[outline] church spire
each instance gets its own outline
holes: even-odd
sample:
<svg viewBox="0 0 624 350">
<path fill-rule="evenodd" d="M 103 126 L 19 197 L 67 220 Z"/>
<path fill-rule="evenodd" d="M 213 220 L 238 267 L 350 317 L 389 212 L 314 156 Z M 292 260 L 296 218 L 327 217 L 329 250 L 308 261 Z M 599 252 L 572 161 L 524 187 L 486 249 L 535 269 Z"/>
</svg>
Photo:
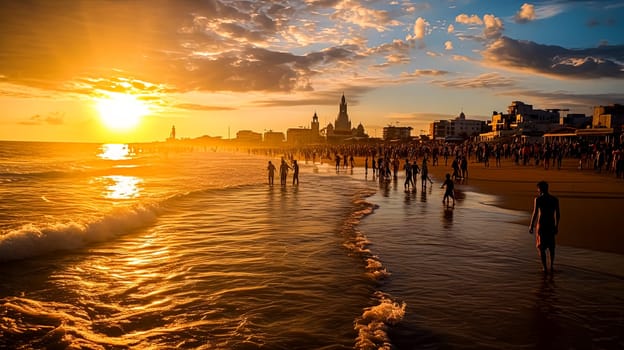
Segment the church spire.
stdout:
<svg viewBox="0 0 624 350">
<path fill-rule="evenodd" d="M 348 116 L 346 99 L 343 92 L 339 109 L 339 113 L 336 120 L 335 124 L 335 128 L 337 131 L 350 132 L 351 128 L 351 123 Z"/>
</svg>

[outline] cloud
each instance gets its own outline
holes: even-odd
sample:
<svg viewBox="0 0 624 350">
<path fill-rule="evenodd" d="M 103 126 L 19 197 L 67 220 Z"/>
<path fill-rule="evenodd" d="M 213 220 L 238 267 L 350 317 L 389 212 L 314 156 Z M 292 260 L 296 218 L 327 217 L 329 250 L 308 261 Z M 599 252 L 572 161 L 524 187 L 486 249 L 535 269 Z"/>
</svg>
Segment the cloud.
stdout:
<svg viewBox="0 0 624 350">
<path fill-rule="evenodd" d="M 422 17 L 418 17 L 414 25 L 414 38 L 418 40 L 423 40 L 426 34 L 426 30 L 429 23 L 424 19 Z"/>
<path fill-rule="evenodd" d="M 210 106 L 197 104 L 187 103 L 183 103 L 181 104 L 177 104 L 173 106 L 176 108 L 197 111 L 218 111 L 235 110 L 235 108 L 222 106 Z"/>
<path fill-rule="evenodd" d="M 486 14 L 484 17 L 484 34 L 487 39 L 493 38 L 497 38 L 501 35 L 504 28 L 501 20 L 493 15 Z"/>
<path fill-rule="evenodd" d="M 455 30 L 455 28 L 453 24 L 449 24 L 448 29 L 447 27 L 447 32 L 449 33 L 453 33 Z"/>
<path fill-rule="evenodd" d="M 401 23 L 391 18 L 388 11 L 382 10 L 371 9 L 361 5 L 359 1 L 349 0 L 344 0 L 335 5 L 336 12 L 330 16 L 331 19 L 337 21 L 342 21 L 357 25 L 363 28 L 372 28 L 379 32 L 383 32 L 389 29 L 388 27 L 399 25 Z"/>
<path fill-rule="evenodd" d="M 127 91 L 132 88 L 134 93 L 149 93 L 155 85 L 161 92 L 218 91 L 246 92 L 251 91 L 279 92 L 306 91 L 312 89 L 312 78 L 332 69 L 355 67 L 355 62 L 364 58 L 366 46 L 344 44 L 357 42 L 360 37 L 328 20 L 328 10 L 343 6 L 337 13 L 348 17 L 349 24 L 380 30 L 398 24 L 387 12 L 366 8 L 353 1 L 289 1 L 235 2 L 220 0 L 200 1 L 153 1 L 139 0 L 131 2 L 57 1 L 34 0 L 30 2 L 0 2 L 0 29 L 3 53 L 0 57 L 0 74 L 3 82 L 45 90 L 89 94 L 95 89 L 103 91 Z M 121 78 L 145 82 L 142 88 L 126 87 Z M 315 42 L 315 48 L 299 50 L 303 46 Z"/>
<path fill-rule="evenodd" d="M 426 76 L 441 76 L 449 74 L 449 72 L 448 71 L 440 70 L 427 70 L 417 69 L 410 73 L 402 73 L 401 76 L 403 78 L 418 78 Z"/>
<path fill-rule="evenodd" d="M 400 54 L 393 54 L 388 56 L 387 57 L 387 61 L 392 64 L 405 64 L 410 62 L 410 58 L 408 56 Z"/>
<path fill-rule="evenodd" d="M 451 41 L 447 41 L 443 44 L 445 45 L 445 50 L 453 50 L 453 43 Z"/>
<path fill-rule="evenodd" d="M 566 4 L 549 4 L 547 5 L 541 5 L 538 7 L 534 7 L 535 19 L 545 19 L 553 17 L 558 15 L 566 10 Z"/>
<path fill-rule="evenodd" d="M 495 16 L 490 14 L 485 14 L 482 19 L 476 15 L 471 15 L 461 14 L 456 17 L 455 21 L 458 23 L 467 25 L 478 26 L 478 27 L 483 26 L 483 36 L 487 39 L 491 39 L 499 37 L 502 33 L 504 26 L 502 20 Z M 462 35 L 462 38 L 472 38 L 467 35 Z M 471 37 L 477 40 L 482 40 L 482 38 L 476 37 Z"/>
<path fill-rule="evenodd" d="M 54 112 L 49 115 L 44 117 L 38 114 L 31 116 L 28 120 L 24 121 L 18 122 L 18 124 L 25 125 L 41 125 L 45 124 L 50 125 L 60 125 L 64 124 L 64 114 L 62 113 Z"/>
<path fill-rule="evenodd" d="M 425 43 L 424 38 L 427 34 L 429 24 L 424 18 L 418 17 L 415 22 L 413 28 L 413 35 L 411 34 L 407 35 L 406 41 L 415 46 L 419 49 L 425 48 Z"/>
<path fill-rule="evenodd" d="M 452 58 L 455 61 L 460 61 L 469 62 L 474 60 L 466 56 L 462 55 L 453 55 Z"/>
<path fill-rule="evenodd" d="M 461 14 L 457 16 L 456 15 L 455 21 L 462 24 L 469 25 L 479 25 L 479 26 L 483 25 L 483 22 L 479 16 L 475 15 L 473 15 L 469 16 L 465 14 Z"/>
<path fill-rule="evenodd" d="M 344 85 L 337 88 L 327 90 L 310 92 L 303 96 L 291 99 L 277 98 L 252 101 L 254 105 L 261 107 L 272 107 L 295 106 L 338 106 L 340 102 L 340 96 L 344 93 L 348 103 L 351 106 L 358 105 L 363 95 L 376 88 L 373 86 Z"/>
<path fill-rule="evenodd" d="M 571 112 L 584 113 L 588 112 L 588 106 L 609 105 L 616 101 L 620 101 L 624 100 L 624 93 L 605 93 L 601 94 L 572 92 L 559 90 L 557 91 L 549 91 L 525 89 L 515 89 L 511 90 L 502 90 L 499 95 L 510 96 L 517 100 L 519 96 L 526 100 L 530 100 L 532 104 L 542 106 L 539 108 L 570 108 Z"/>
<path fill-rule="evenodd" d="M 612 46 L 603 46 L 586 49 L 567 49 L 559 46 L 549 45 L 544 45 L 529 41 L 518 41 L 504 36 L 489 45 L 483 52 L 484 64 L 493 66 L 502 67 L 513 70 L 526 71 L 563 78 L 574 79 L 610 78 L 619 79 L 624 78 L 624 45 Z"/>
<path fill-rule="evenodd" d="M 534 5 L 526 3 L 524 3 L 514 17 L 515 22 L 520 23 L 526 23 L 535 20 L 536 17 Z"/>
<path fill-rule="evenodd" d="M 498 73 L 486 73 L 475 77 L 461 78 L 450 80 L 435 80 L 431 82 L 442 87 L 453 88 L 491 88 L 489 89 L 498 88 L 507 88 L 516 84 L 515 80 L 502 75 Z"/>
</svg>

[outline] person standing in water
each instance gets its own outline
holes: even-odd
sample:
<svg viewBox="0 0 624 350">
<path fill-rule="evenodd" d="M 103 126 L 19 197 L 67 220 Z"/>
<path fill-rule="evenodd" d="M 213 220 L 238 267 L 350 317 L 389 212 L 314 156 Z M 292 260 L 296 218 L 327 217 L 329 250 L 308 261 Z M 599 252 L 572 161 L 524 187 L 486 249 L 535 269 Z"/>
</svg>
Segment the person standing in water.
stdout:
<svg viewBox="0 0 624 350">
<path fill-rule="evenodd" d="M 427 186 L 427 181 L 429 181 L 432 185 L 433 183 L 433 182 L 429 176 L 428 174 L 427 157 L 425 157 L 424 159 L 423 157 L 422 165 L 420 169 L 421 173 L 421 177 L 422 189 L 425 190 Z"/>
<path fill-rule="evenodd" d="M 276 168 L 272 163 L 271 161 L 268 161 L 268 168 L 267 166 L 268 174 L 268 181 L 269 185 L 273 185 L 274 183 L 274 176 L 276 169 Z"/>
<path fill-rule="evenodd" d="M 446 176 L 445 180 L 441 186 L 440 188 L 446 187 L 442 202 L 448 207 L 449 206 L 450 198 L 451 198 L 453 203 L 452 205 L 454 208 L 455 204 L 454 187 L 454 183 L 449 173 L 447 173 Z"/>
<path fill-rule="evenodd" d="M 299 166 L 297 162 L 297 160 L 293 160 L 293 166 L 292 164 L 293 172 L 293 179 L 292 184 L 295 185 L 295 184 L 298 185 L 299 183 Z"/>
<path fill-rule="evenodd" d="M 290 168 L 291 170 L 291 168 L 282 157 L 280 168 L 280 182 L 282 186 L 286 185 L 287 175 Z"/>
<path fill-rule="evenodd" d="M 533 234 L 536 227 L 536 245 L 541 261 L 544 273 L 549 272 L 547 261 L 546 250 L 549 250 L 550 262 L 550 272 L 553 273 L 555 254 L 555 237 L 558 233 L 558 228 L 560 220 L 560 211 L 558 198 L 549 193 L 549 184 L 545 181 L 541 181 L 537 183 L 538 196 L 534 199 L 534 207 L 529 228 L 529 233 Z"/>
<path fill-rule="evenodd" d="M 412 170 L 412 166 L 409 161 L 409 159 L 406 159 L 404 164 L 405 176 L 404 188 L 406 192 L 410 190 L 410 184 L 413 189 L 415 189 L 415 186 L 413 181 Z"/>
</svg>

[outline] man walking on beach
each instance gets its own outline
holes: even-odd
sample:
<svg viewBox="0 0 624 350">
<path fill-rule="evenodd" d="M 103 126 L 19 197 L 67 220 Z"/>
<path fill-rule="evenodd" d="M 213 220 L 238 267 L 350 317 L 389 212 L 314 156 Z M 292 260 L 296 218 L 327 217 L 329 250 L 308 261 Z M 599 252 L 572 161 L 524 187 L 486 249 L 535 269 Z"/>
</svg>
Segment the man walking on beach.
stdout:
<svg viewBox="0 0 624 350">
<path fill-rule="evenodd" d="M 548 273 L 546 251 L 549 250 L 550 260 L 550 271 L 552 274 L 554 265 L 555 253 L 555 237 L 558 232 L 558 227 L 560 220 L 560 211 L 558 198 L 549 194 L 549 184 L 545 181 L 541 181 L 537 183 L 538 195 L 534 201 L 534 206 L 529 229 L 529 233 L 533 234 L 535 226 L 537 228 L 536 239 L 536 244 L 542 264 L 544 273 Z"/>
</svg>

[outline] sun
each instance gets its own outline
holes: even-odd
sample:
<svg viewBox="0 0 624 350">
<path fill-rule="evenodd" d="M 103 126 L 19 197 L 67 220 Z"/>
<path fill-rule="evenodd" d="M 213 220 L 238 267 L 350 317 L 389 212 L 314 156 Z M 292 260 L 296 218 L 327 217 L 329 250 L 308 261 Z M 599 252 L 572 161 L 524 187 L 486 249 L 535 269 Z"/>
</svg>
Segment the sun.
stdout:
<svg viewBox="0 0 624 350">
<path fill-rule="evenodd" d="M 133 95 L 116 93 L 111 94 L 107 97 L 96 100 L 96 108 L 103 122 L 109 129 L 121 131 L 133 129 L 140 123 L 142 117 L 146 115 L 150 112 L 148 106 Z"/>
</svg>

